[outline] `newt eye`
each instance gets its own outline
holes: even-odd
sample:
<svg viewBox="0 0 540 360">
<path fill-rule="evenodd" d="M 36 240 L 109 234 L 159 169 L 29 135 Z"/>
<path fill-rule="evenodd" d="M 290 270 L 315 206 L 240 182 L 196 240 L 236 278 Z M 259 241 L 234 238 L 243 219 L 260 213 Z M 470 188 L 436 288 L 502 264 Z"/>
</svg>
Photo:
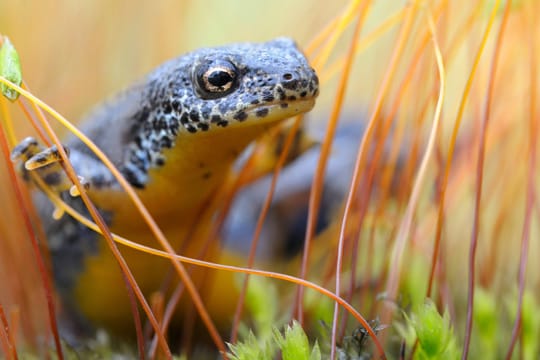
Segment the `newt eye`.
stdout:
<svg viewBox="0 0 540 360">
<path fill-rule="evenodd" d="M 194 79 L 195 88 L 198 94 L 204 99 L 214 99 L 222 97 L 234 91 L 238 84 L 237 77 L 237 68 L 230 62 L 221 60 L 202 64 L 195 68 L 193 75 Z"/>
</svg>

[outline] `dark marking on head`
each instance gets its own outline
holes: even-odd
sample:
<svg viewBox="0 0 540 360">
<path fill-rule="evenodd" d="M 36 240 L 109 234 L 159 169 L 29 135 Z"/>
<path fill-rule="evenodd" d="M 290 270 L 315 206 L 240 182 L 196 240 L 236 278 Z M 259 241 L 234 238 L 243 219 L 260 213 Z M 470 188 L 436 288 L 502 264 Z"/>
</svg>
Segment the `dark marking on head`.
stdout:
<svg viewBox="0 0 540 360">
<path fill-rule="evenodd" d="M 179 99 L 174 99 L 171 104 L 172 108 L 177 112 L 180 113 L 182 110 L 182 105 Z"/>
<path fill-rule="evenodd" d="M 185 125 L 189 123 L 189 118 L 187 113 L 183 113 L 180 118 L 180 121 L 182 125 Z"/>
<path fill-rule="evenodd" d="M 197 126 L 200 130 L 204 131 L 208 131 L 210 127 L 210 125 L 206 123 L 198 123 Z"/>
<path fill-rule="evenodd" d="M 275 98 L 272 93 L 266 93 L 262 95 L 264 96 L 262 97 L 264 102 L 273 102 Z"/>
<path fill-rule="evenodd" d="M 193 122 L 199 122 L 199 113 L 194 109 L 192 109 L 189 114 L 190 120 Z"/>
<path fill-rule="evenodd" d="M 172 148 L 173 144 L 172 140 L 168 138 L 162 138 L 158 145 L 160 145 L 165 148 Z"/>
<path fill-rule="evenodd" d="M 264 117 L 268 115 L 269 111 L 269 109 L 267 108 L 263 108 L 256 111 L 256 116 L 259 117 Z"/>
<path fill-rule="evenodd" d="M 246 112 L 244 111 L 240 111 L 234 115 L 234 119 L 239 121 L 243 121 L 247 119 L 248 116 Z"/>
</svg>

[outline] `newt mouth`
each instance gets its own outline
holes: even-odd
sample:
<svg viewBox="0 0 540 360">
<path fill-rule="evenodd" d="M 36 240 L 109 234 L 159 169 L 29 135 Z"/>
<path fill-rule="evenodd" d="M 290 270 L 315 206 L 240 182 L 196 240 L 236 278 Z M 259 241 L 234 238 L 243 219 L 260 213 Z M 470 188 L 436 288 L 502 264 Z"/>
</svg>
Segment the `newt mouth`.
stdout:
<svg viewBox="0 0 540 360">
<path fill-rule="evenodd" d="M 242 110 L 246 115 L 244 119 L 239 121 L 243 123 L 260 123 L 261 121 L 266 122 L 274 122 L 286 119 L 309 111 L 315 106 L 315 98 L 310 98 L 308 99 L 302 99 L 291 101 L 278 101 L 271 103 L 261 104 Z"/>
</svg>

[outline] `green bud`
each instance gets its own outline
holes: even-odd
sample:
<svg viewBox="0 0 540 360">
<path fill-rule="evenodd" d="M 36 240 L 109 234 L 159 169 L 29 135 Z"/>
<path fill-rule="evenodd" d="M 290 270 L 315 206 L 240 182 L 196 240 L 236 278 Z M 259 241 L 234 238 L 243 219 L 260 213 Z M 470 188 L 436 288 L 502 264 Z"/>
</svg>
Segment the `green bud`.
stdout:
<svg viewBox="0 0 540 360">
<path fill-rule="evenodd" d="M 421 350 L 426 356 L 426 358 L 431 359 L 440 358 L 448 349 L 450 341 L 452 337 L 452 330 L 447 312 L 442 317 L 439 313 L 434 303 L 428 299 L 424 304 L 419 307 L 414 317 L 413 326 L 417 335 Z"/>
<path fill-rule="evenodd" d="M 283 336 L 278 330 L 274 329 L 274 337 L 282 352 L 282 360 L 321 360 L 321 354 L 317 343 L 315 344 L 313 349 L 310 349 L 309 341 L 304 331 L 298 322 L 294 321 L 293 322 L 292 326 L 287 326 L 285 330 L 285 335 Z"/>
<path fill-rule="evenodd" d="M 0 49 L 0 76 L 19 86 L 22 84 L 22 73 L 20 63 L 19 56 L 15 48 L 7 37 L 3 36 L 3 43 Z M 0 90 L 3 95 L 10 100 L 14 101 L 18 98 L 19 94 L 17 91 L 2 83 L 0 86 Z"/>
</svg>

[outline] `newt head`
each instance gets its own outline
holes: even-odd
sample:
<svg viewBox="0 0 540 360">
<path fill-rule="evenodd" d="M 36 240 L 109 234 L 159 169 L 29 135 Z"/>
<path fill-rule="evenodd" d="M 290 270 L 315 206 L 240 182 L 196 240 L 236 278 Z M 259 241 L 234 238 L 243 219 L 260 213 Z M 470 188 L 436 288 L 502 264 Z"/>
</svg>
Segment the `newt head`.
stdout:
<svg viewBox="0 0 540 360">
<path fill-rule="evenodd" d="M 270 122 L 290 117 L 311 110 L 318 92 L 318 77 L 293 41 L 284 37 L 269 42 L 255 44 L 251 43 L 230 45 L 223 47 L 200 49 L 183 57 L 183 61 L 170 62 L 172 75 L 168 77 L 170 81 L 155 89 L 155 97 L 161 104 L 154 104 L 153 109 L 162 109 L 161 115 L 172 114 L 177 117 L 180 127 L 190 133 L 209 131 L 218 127 L 238 126 L 250 122 Z"/>
<path fill-rule="evenodd" d="M 124 139 L 128 143 L 124 166 L 125 175 L 136 187 L 144 187 L 150 169 L 160 167 L 171 160 L 180 161 L 178 157 L 196 153 L 196 158 L 206 157 L 200 147 L 211 147 L 214 153 L 219 152 L 227 155 L 225 159 L 215 159 L 219 162 L 231 164 L 247 144 L 263 133 L 268 127 L 280 121 L 311 110 L 319 92 L 317 75 L 293 40 L 285 38 L 279 38 L 265 43 L 240 43 L 220 47 L 199 49 L 164 64 L 148 76 L 144 94 L 140 99 L 139 111 L 132 117 L 130 131 Z"/>
</svg>

